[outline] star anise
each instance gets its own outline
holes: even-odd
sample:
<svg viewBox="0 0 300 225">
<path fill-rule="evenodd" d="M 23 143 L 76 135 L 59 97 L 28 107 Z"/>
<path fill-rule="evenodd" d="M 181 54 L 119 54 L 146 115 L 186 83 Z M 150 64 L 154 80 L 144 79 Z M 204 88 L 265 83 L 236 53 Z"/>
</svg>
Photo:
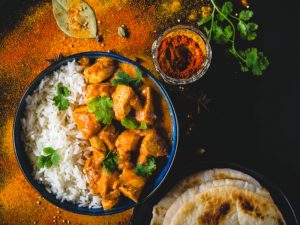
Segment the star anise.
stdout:
<svg viewBox="0 0 300 225">
<path fill-rule="evenodd" d="M 211 99 L 209 99 L 207 95 L 201 92 L 199 95 L 199 97 L 197 99 L 197 114 L 200 114 L 202 109 L 207 110 L 205 111 L 209 111 L 209 109 L 207 105 L 210 103 Z"/>
<path fill-rule="evenodd" d="M 60 53 L 59 55 L 54 57 L 55 58 L 47 59 L 45 60 L 47 61 L 51 64 L 53 64 L 60 61 L 64 59 L 66 57 L 64 55 Z"/>
</svg>

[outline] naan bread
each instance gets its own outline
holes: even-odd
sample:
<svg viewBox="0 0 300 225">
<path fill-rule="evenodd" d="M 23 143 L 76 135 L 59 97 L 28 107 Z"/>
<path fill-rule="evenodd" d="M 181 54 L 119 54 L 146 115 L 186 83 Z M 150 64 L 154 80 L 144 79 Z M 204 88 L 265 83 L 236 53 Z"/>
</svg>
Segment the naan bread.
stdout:
<svg viewBox="0 0 300 225">
<path fill-rule="evenodd" d="M 220 187 L 225 187 L 229 186 L 234 187 L 238 189 L 250 191 L 256 193 L 261 196 L 265 198 L 271 199 L 269 192 L 262 188 L 250 183 L 245 181 L 228 179 L 224 179 L 222 180 L 212 180 L 214 181 L 204 183 L 199 186 L 193 187 L 186 190 L 183 194 L 179 196 L 169 208 L 166 213 L 163 221 L 163 225 L 168 225 L 171 223 L 170 222 L 181 206 L 195 198 L 195 196 L 210 189 Z"/>
<path fill-rule="evenodd" d="M 174 186 L 171 190 L 153 209 L 153 216 L 151 221 L 151 225 L 162 225 L 166 213 L 169 208 L 181 194 L 191 187 L 198 186 L 203 183 L 215 180 L 224 179 L 230 179 L 241 180 L 246 181 L 255 185 L 261 188 L 261 186 L 255 179 L 248 175 L 239 171 L 234 170 L 225 168 L 223 169 L 215 169 L 203 171 L 199 172 L 184 179 Z"/>
<path fill-rule="evenodd" d="M 259 194 L 251 191 L 230 186 L 225 186 L 223 187 L 210 188 L 197 195 L 192 199 L 181 206 L 173 216 L 167 225 L 255 225 L 284 225 L 286 224 L 280 212 L 274 203 L 270 198 L 263 197 Z"/>
</svg>

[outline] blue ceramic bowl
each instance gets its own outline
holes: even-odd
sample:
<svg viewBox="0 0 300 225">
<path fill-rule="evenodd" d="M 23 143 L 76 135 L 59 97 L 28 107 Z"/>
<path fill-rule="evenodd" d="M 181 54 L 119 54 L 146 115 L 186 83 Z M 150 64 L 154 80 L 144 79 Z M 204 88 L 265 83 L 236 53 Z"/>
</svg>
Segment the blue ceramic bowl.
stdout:
<svg viewBox="0 0 300 225">
<path fill-rule="evenodd" d="M 151 196 L 160 186 L 166 177 L 171 167 L 176 154 L 178 138 L 178 123 L 175 111 L 170 99 L 163 87 L 154 77 L 151 73 L 132 60 L 115 54 L 103 52 L 85 52 L 73 55 L 72 55 L 51 65 L 37 76 L 30 85 L 21 99 L 15 116 L 13 133 L 15 153 L 20 167 L 24 175 L 31 185 L 47 200 L 57 206 L 65 210 L 80 214 L 99 216 L 102 215 L 108 215 L 122 212 L 137 205 L 138 204 L 126 198 L 115 207 L 109 210 L 97 209 L 91 209 L 87 207 L 80 207 L 77 205 L 67 202 L 62 202 L 56 198 L 53 194 L 47 192 L 44 185 L 38 183 L 33 176 L 33 167 L 25 152 L 24 144 L 21 138 L 21 132 L 22 128 L 21 123 L 21 118 L 23 118 L 26 104 L 25 100 L 27 96 L 32 94 L 44 77 L 50 75 L 55 71 L 68 62 L 73 60 L 77 60 L 83 57 L 87 57 L 91 59 L 95 59 L 102 56 L 110 57 L 115 59 L 118 61 L 131 64 L 137 67 L 143 71 L 145 75 L 149 77 L 157 86 L 168 105 L 172 123 L 172 133 L 171 146 L 167 160 L 160 172 L 151 182 L 148 182 L 143 192 L 139 203 L 143 202 Z"/>
</svg>

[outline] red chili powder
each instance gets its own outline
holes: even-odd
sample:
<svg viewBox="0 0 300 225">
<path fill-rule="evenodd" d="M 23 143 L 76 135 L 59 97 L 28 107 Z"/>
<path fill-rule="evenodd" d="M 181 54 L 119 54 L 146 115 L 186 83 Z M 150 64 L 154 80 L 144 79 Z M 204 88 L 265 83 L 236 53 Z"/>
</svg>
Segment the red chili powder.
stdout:
<svg viewBox="0 0 300 225">
<path fill-rule="evenodd" d="M 159 45 L 158 50 L 158 57 L 157 57 L 160 68 L 165 74 L 171 77 L 176 78 L 187 79 L 191 77 L 199 71 L 206 58 L 206 53 L 201 50 L 206 48 L 199 45 L 204 45 L 204 43 L 195 41 L 192 36 L 194 35 L 191 33 L 190 37 L 183 35 L 168 36 L 163 39 Z"/>
</svg>

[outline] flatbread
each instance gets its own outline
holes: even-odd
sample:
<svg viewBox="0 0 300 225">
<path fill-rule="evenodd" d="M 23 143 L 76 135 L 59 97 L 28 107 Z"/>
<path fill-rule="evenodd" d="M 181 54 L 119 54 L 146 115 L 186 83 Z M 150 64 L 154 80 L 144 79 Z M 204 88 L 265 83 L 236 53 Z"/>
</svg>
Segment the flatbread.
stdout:
<svg viewBox="0 0 300 225">
<path fill-rule="evenodd" d="M 220 169 L 215 169 L 203 171 L 199 172 L 188 177 L 182 180 L 174 186 L 171 190 L 158 204 L 154 206 L 153 211 L 153 216 L 151 221 L 151 225 L 162 225 L 166 213 L 169 208 L 175 201 L 180 195 L 188 189 L 194 186 L 198 186 L 203 183 L 215 180 L 224 179 L 233 179 L 246 181 L 255 185 L 261 187 L 258 181 L 246 174 L 239 171 L 226 168 Z"/>
<path fill-rule="evenodd" d="M 193 187 L 186 190 L 182 195 L 177 198 L 174 202 L 168 209 L 166 213 L 163 221 L 163 225 L 168 225 L 171 223 L 170 222 L 181 206 L 195 198 L 195 196 L 210 189 L 220 187 L 225 187 L 229 186 L 234 187 L 238 189 L 250 191 L 254 193 L 256 193 L 262 197 L 272 200 L 270 195 L 268 191 L 263 188 L 242 180 L 222 179 L 224 180 L 212 180 L 214 181 L 204 183 L 198 186 Z"/>
<path fill-rule="evenodd" d="M 284 225 L 286 224 L 280 212 L 273 201 L 269 198 L 264 197 L 257 193 L 251 191 L 230 186 L 224 186 L 222 187 L 210 188 L 197 195 L 192 199 L 181 206 L 173 216 L 167 225 L 254 225 Z"/>
</svg>

